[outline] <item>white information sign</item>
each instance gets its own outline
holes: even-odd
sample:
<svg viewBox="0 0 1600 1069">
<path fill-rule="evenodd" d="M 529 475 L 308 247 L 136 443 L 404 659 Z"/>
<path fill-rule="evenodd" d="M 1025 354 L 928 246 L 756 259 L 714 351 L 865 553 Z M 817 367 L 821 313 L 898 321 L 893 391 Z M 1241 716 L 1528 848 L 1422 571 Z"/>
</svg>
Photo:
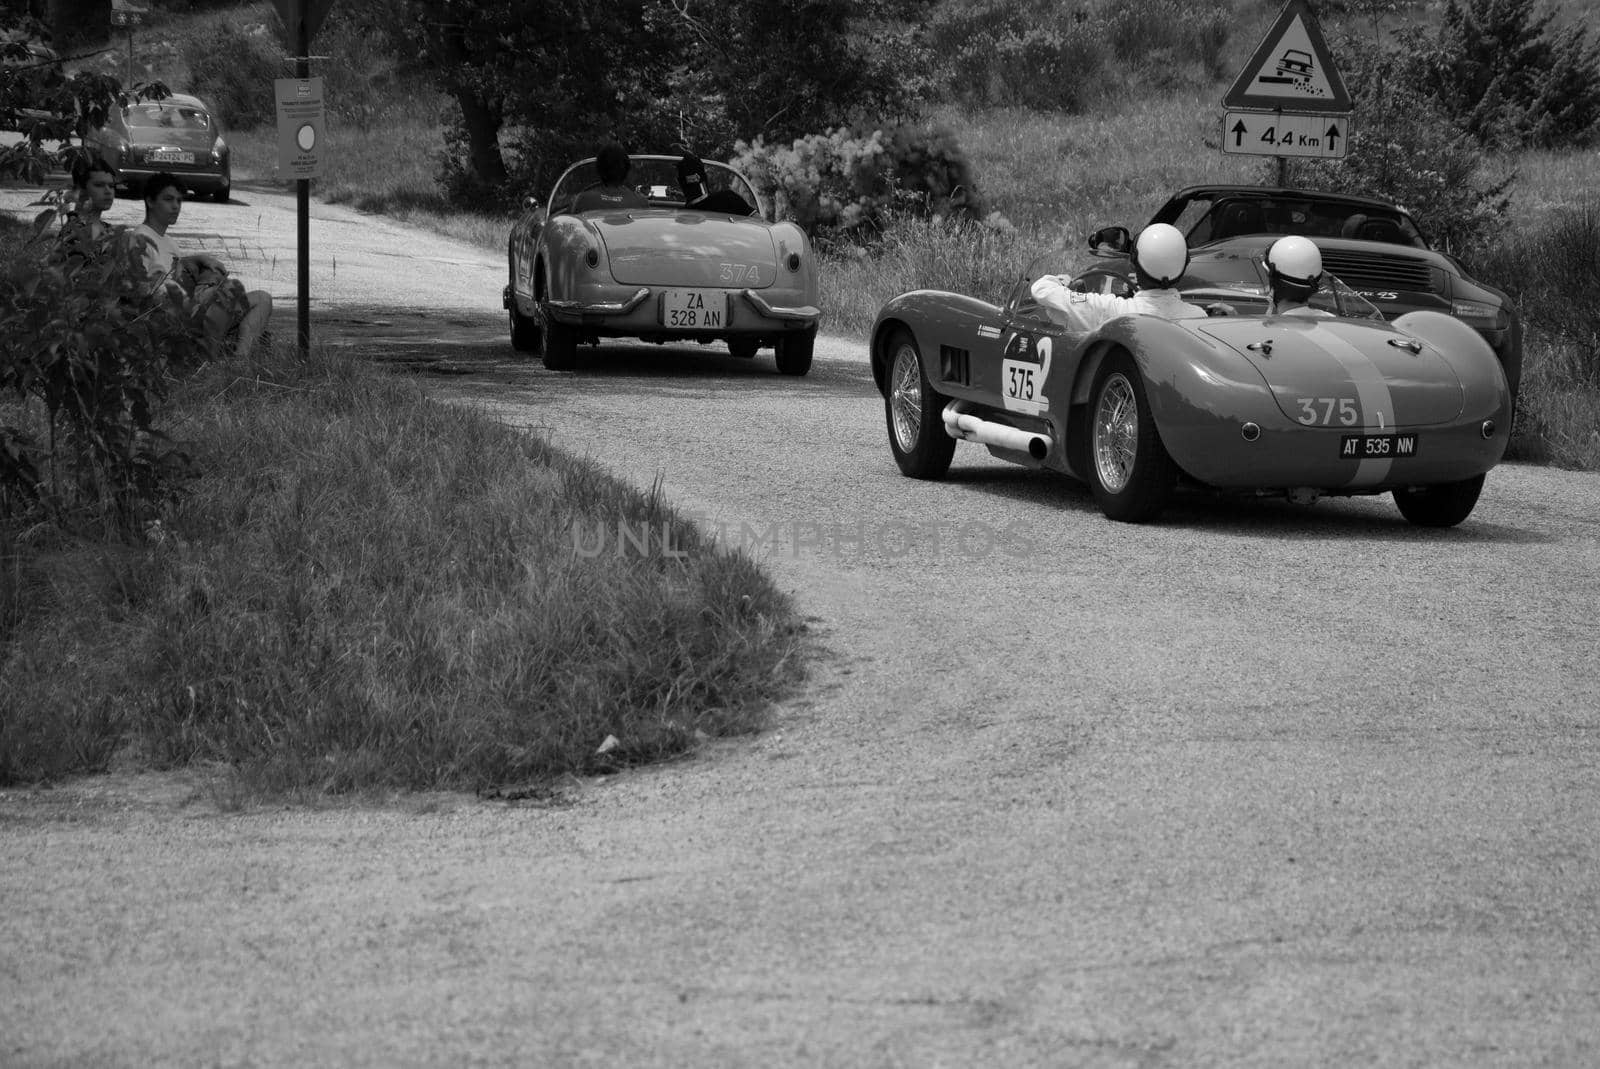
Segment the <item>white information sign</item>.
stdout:
<svg viewBox="0 0 1600 1069">
<path fill-rule="evenodd" d="M 279 171 L 281 178 L 299 180 L 320 177 L 320 164 L 326 148 L 323 136 L 325 125 L 323 82 L 321 76 L 303 79 L 275 79 L 278 121 Z"/>
<path fill-rule="evenodd" d="M 1230 110 L 1225 114 L 1222 125 L 1222 148 L 1225 153 L 1332 159 L 1343 158 L 1347 155 L 1351 123 L 1348 115 L 1282 112 L 1250 112 Z"/>
</svg>

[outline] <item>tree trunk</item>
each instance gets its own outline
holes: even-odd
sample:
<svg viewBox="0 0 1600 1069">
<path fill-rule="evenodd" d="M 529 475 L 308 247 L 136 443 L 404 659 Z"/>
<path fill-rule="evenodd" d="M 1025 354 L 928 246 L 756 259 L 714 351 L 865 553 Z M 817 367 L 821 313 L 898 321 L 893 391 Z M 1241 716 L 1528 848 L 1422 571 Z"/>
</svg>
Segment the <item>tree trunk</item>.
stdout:
<svg viewBox="0 0 1600 1069">
<path fill-rule="evenodd" d="M 110 39 L 111 0 L 48 0 L 49 16 L 48 21 L 53 37 L 53 44 L 58 50 L 79 46 L 103 43 Z"/>
<path fill-rule="evenodd" d="M 498 133 L 503 120 L 500 109 L 486 103 L 479 97 L 465 89 L 459 89 L 456 95 L 462 112 L 463 122 L 468 138 L 468 152 L 470 168 L 474 176 L 487 187 L 495 188 L 504 184 L 508 176 L 498 142 Z"/>
</svg>

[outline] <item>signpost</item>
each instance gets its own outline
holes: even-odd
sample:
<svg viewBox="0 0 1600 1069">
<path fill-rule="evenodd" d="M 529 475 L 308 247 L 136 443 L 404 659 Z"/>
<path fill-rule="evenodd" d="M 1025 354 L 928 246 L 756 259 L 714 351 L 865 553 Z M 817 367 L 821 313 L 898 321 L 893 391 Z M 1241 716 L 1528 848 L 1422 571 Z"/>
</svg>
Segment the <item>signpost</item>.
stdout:
<svg viewBox="0 0 1600 1069">
<path fill-rule="evenodd" d="M 321 80 L 310 78 L 310 42 L 331 8 L 333 0 L 273 0 L 284 25 L 286 46 L 295 60 L 295 79 L 278 79 L 280 166 L 287 154 L 291 161 L 285 170 L 296 176 L 297 200 L 298 351 L 302 361 L 308 358 L 310 345 L 309 290 L 309 215 L 310 179 L 319 173 L 322 150 L 323 108 Z M 290 106 L 285 108 L 285 83 L 289 84 Z M 293 147 L 285 153 L 286 143 Z"/>
<path fill-rule="evenodd" d="M 1278 158 L 1279 183 L 1283 184 L 1288 157 L 1338 159 L 1347 155 L 1353 104 L 1307 0 L 1288 0 L 1223 99 L 1222 149 L 1226 153 L 1266 155 Z"/>
<path fill-rule="evenodd" d="M 134 28 L 144 24 L 149 10 L 147 6 L 134 0 L 112 0 L 111 25 L 125 28 L 127 32 L 128 57 L 126 89 L 133 86 Z"/>
</svg>

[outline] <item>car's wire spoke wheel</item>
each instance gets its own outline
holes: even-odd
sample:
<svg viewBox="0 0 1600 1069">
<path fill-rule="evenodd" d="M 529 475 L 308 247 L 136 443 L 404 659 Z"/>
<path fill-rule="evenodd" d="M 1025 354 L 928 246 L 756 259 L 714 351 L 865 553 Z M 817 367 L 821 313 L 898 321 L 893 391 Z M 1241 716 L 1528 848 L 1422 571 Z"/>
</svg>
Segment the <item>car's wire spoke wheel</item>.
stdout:
<svg viewBox="0 0 1600 1069">
<path fill-rule="evenodd" d="M 923 367 L 920 352 L 912 335 L 901 328 L 891 336 L 888 344 L 889 364 L 884 383 L 885 412 L 892 454 L 903 473 L 914 478 L 937 479 L 946 473 L 953 457 L 956 441 L 944 429 L 939 411 L 945 402 L 933 389 Z"/>
<path fill-rule="evenodd" d="M 1092 437 L 1093 456 L 1101 486 L 1111 493 L 1121 493 L 1127 486 L 1134 473 L 1137 460 L 1140 415 L 1132 384 L 1120 372 L 1109 377 L 1102 388 L 1096 409 Z"/>
<path fill-rule="evenodd" d="M 922 374 L 917 352 L 908 344 L 903 344 L 896 349 L 891 379 L 890 402 L 891 421 L 894 435 L 902 451 L 909 452 L 915 449 L 921 431 L 923 401 Z"/>
<path fill-rule="evenodd" d="M 1088 477 L 1097 502 L 1107 517 L 1123 522 L 1142 522 L 1156 518 L 1166 505 L 1177 482 L 1178 470 L 1162 443 L 1138 367 L 1126 351 L 1112 351 L 1097 373 L 1091 396 L 1091 416 L 1088 431 Z"/>
</svg>

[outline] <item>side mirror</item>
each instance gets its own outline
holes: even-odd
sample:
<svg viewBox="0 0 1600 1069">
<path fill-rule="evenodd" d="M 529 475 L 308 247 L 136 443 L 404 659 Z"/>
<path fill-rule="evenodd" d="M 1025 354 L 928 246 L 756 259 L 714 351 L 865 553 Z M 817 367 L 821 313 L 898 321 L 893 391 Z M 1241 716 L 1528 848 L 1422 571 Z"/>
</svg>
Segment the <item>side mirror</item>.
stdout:
<svg viewBox="0 0 1600 1069">
<path fill-rule="evenodd" d="M 1090 235 L 1088 243 L 1091 252 L 1103 254 L 1114 253 L 1125 253 L 1131 248 L 1131 236 L 1129 230 L 1122 226 L 1111 226 L 1099 229 Z"/>
</svg>

